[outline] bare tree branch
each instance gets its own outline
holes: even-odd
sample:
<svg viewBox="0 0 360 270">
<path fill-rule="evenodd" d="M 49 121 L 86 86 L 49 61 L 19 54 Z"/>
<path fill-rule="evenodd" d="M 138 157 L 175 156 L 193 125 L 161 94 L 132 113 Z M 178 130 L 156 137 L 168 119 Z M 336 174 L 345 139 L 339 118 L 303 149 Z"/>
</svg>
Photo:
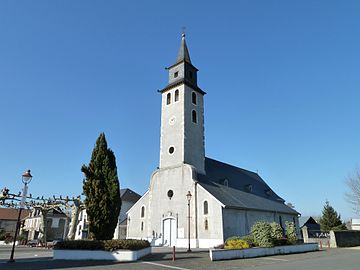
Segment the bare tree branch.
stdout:
<svg viewBox="0 0 360 270">
<path fill-rule="evenodd" d="M 356 214 L 360 214 L 360 169 L 358 168 L 357 167 L 354 174 L 350 175 L 346 178 L 345 182 L 348 188 L 348 190 L 345 194 L 345 198 L 347 202 L 348 202 L 353 205 L 353 210 Z"/>
</svg>

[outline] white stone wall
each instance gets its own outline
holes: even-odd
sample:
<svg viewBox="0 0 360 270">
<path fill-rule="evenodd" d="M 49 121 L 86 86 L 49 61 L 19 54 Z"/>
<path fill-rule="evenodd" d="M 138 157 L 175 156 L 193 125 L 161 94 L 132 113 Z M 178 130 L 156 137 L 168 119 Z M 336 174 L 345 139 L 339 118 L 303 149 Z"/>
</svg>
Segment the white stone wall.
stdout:
<svg viewBox="0 0 360 270">
<path fill-rule="evenodd" d="M 161 127 L 160 148 L 160 169 L 167 168 L 173 166 L 177 166 L 184 163 L 192 165 L 201 173 L 205 174 L 204 165 L 205 160 L 204 139 L 204 111 L 203 96 L 189 87 L 184 85 L 181 85 L 165 91 L 162 95 Z M 197 123 L 192 123 L 192 111 L 195 110 L 197 114 Z M 195 92 L 197 97 L 197 103 L 195 106 L 192 102 L 192 93 Z M 175 91 L 179 89 L 179 100 L 175 103 Z M 171 103 L 167 106 L 167 96 L 170 92 L 171 96 Z M 171 154 L 169 152 L 169 147 L 174 147 L 175 151 Z"/>
<path fill-rule="evenodd" d="M 164 92 L 162 95 L 161 126 L 160 143 L 160 168 L 164 168 L 176 165 L 183 163 L 184 157 L 184 147 L 183 143 L 184 139 L 184 85 L 182 85 Z M 175 102 L 175 91 L 179 89 L 179 101 Z M 171 98 L 171 103 L 167 106 L 167 96 L 170 92 Z M 172 146 L 175 150 L 173 154 L 169 154 L 169 148 Z"/>
<path fill-rule="evenodd" d="M 198 247 L 203 248 L 213 247 L 223 243 L 223 232 L 222 211 L 223 205 L 217 200 L 209 193 L 203 188 L 199 185 L 197 185 L 197 217 L 198 223 L 197 227 L 198 233 Z M 204 214 L 204 202 L 207 201 L 208 205 L 208 214 Z M 205 228 L 205 223 L 206 219 L 208 224 L 208 229 Z"/>
<path fill-rule="evenodd" d="M 188 233 L 188 211 L 186 194 L 189 190 L 193 196 L 190 203 L 190 237 L 195 241 L 196 232 L 195 225 L 195 183 L 193 180 L 194 169 L 188 165 L 184 164 L 179 166 L 155 171 L 151 178 L 150 189 L 128 212 L 128 231 L 127 238 L 148 239 L 154 245 L 161 245 L 165 243 L 163 242 L 164 232 L 163 223 L 165 219 L 170 218 L 174 220 L 176 228 L 175 245 L 179 247 L 187 245 Z M 145 216 L 141 218 L 141 207 L 145 206 Z M 169 189 L 173 191 L 173 196 L 170 200 L 168 194 Z M 143 230 L 141 230 L 141 223 L 143 223 Z"/>
<path fill-rule="evenodd" d="M 203 95 L 195 91 L 189 87 L 185 85 L 185 94 L 184 92 L 185 100 L 184 108 L 185 114 L 184 113 L 185 121 L 185 135 L 184 146 L 185 150 L 184 155 L 184 162 L 191 165 L 195 167 L 198 172 L 205 175 L 205 147 L 204 142 L 205 138 L 204 133 L 204 108 Z M 192 123 L 192 110 L 196 111 L 197 117 L 197 123 Z M 196 106 L 192 102 L 192 93 L 196 93 Z"/>
</svg>

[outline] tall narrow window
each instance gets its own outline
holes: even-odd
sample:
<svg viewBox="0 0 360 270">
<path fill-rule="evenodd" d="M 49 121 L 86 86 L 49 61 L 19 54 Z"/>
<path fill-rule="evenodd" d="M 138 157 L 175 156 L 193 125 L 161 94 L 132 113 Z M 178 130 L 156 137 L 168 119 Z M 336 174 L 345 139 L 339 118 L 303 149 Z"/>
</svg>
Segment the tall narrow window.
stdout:
<svg viewBox="0 0 360 270">
<path fill-rule="evenodd" d="M 197 114 L 195 110 L 193 110 L 192 113 L 192 121 L 193 123 L 197 123 Z"/>
<path fill-rule="evenodd" d="M 167 100 L 166 104 L 169 105 L 171 102 L 171 93 L 168 93 L 167 96 Z"/>
<path fill-rule="evenodd" d="M 141 231 L 143 231 L 144 227 L 144 223 L 142 221 L 141 223 Z"/>
<path fill-rule="evenodd" d="M 208 230 L 208 221 L 206 218 L 204 224 L 205 230 Z"/>
<path fill-rule="evenodd" d="M 204 215 L 207 215 L 208 213 L 208 202 L 206 201 L 204 201 L 203 206 L 203 211 Z"/>
<path fill-rule="evenodd" d="M 145 206 L 142 206 L 141 211 L 141 217 L 142 219 L 145 215 Z"/>
<path fill-rule="evenodd" d="M 176 90 L 175 93 L 175 102 L 179 101 L 179 90 Z"/>
<path fill-rule="evenodd" d="M 197 97 L 195 92 L 192 92 L 192 102 L 195 106 L 197 103 Z"/>
</svg>

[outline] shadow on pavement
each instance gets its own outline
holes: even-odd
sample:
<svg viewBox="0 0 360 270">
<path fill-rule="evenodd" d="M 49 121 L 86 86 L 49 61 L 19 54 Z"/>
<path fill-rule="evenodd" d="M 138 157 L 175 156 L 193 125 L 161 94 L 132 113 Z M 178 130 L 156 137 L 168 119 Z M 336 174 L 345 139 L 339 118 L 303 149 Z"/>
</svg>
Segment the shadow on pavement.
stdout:
<svg viewBox="0 0 360 270">
<path fill-rule="evenodd" d="M 0 263 L 0 269 L 3 270 L 11 269 L 14 270 L 40 270 L 51 269 L 68 268 L 94 266 L 102 266 L 118 264 L 127 264 L 125 263 L 121 263 L 113 261 L 98 261 L 94 260 L 82 261 L 58 260 L 51 260 L 53 259 L 45 260 L 37 260 L 19 259 L 12 263 Z"/>
</svg>

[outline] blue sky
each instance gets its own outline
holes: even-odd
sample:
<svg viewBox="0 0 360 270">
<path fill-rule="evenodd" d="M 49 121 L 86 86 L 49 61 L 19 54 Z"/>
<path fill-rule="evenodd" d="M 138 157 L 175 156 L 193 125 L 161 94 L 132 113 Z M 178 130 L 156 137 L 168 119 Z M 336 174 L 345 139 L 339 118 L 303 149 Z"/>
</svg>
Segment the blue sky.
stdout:
<svg viewBox="0 0 360 270">
<path fill-rule="evenodd" d="M 0 1 L 0 187 L 7 186 L 12 192 L 21 190 L 21 175 L 25 169 L 31 168 L 34 178 L 30 185 L 30 192 L 35 195 L 76 195 L 82 193 L 82 180 L 81 165 L 89 162 L 94 143 L 100 132 L 105 132 L 109 146 L 115 153 L 122 188 L 128 187 L 141 194 L 147 190 L 151 173 L 159 164 L 160 94 L 156 92 L 167 84 L 167 73 L 164 67 L 174 64 L 180 41 L 182 27 L 186 26 L 187 42 L 193 64 L 199 69 L 198 85 L 205 91 L 205 140 L 207 156 L 259 173 L 275 191 L 304 215 L 319 215 L 326 200 L 345 218 L 355 217 L 344 197 L 346 187 L 344 180 L 360 163 L 359 91 L 360 87 L 360 3 L 356 1 L 222 1 L 174 1 L 4 1 Z"/>
</svg>

